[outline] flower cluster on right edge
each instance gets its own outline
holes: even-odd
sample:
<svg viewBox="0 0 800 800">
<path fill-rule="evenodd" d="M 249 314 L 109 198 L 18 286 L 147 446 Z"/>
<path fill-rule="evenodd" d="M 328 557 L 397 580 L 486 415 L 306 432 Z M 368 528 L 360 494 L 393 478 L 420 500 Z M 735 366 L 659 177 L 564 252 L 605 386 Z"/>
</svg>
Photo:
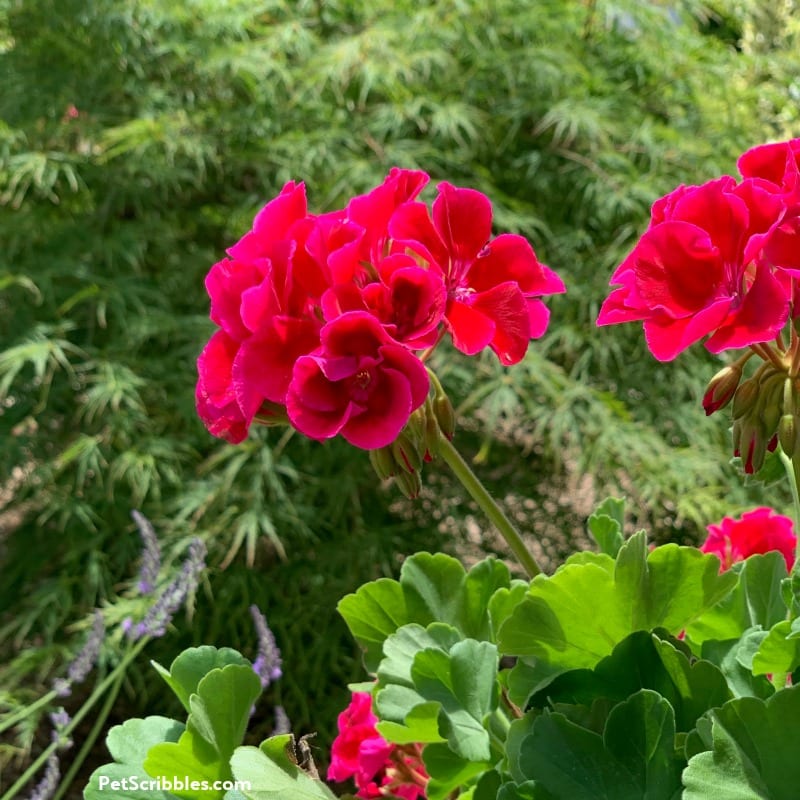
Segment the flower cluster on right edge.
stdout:
<svg viewBox="0 0 800 800">
<path fill-rule="evenodd" d="M 705 338 L 705 347 L 713 353 L 741 349 L 746 351 L 712 377 L 702 403 L 708 415 L 733 402 L 733 454 L 741 457 L 745 473 L 758 472 L 768 451 L 780 446 L 789 458 L 800 452 L 800 352 L 798 285 L 800 274 L 800 138 L 784 142 L 758 146 L 745 152 L 738 161 L 741 180 L 727 175 L 700 185 L 680 186 L 654 203 L 649 227 L 611 277 L 612 291 L 603 304 L 597 320 L 598 326 L 640 320 L 650 352 L 660 361 L 670 361 L 689 346 Z M 745 379 L 744 366 L 753 355 L 763 361 L 754 373 Z"/>
</svg>

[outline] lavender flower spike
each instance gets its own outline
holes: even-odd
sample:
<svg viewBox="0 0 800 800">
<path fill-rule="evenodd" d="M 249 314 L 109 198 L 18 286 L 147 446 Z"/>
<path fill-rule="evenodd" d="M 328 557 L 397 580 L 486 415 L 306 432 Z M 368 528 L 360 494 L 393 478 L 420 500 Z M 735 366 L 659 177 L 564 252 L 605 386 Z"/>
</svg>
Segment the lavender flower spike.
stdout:
<svg viewBox="0 0 800 800">
<path fill-rule="evenodd" d="M 274 723 L 272 735 L 278 735 L 287 734 L 292 732 L 291 724 L 287 714 L 283 706 L 279 705 L 274 708 Z"/>
<path fill-rule="evenodd" d="M 95 610 L 94 619 L 92 628 L 86 642 L 81 650 L 69 665 L 66 679 L 60 678 L 54 681 L 53 688 L 59 697 L 69 697 L 72 685 L 82 683 L 90 673 L 96 662 L 104 639 L 105 629 L 103 616 L 100 610 Z"/>
<path fill-rule="evenodd" d="M 52 797 L 59 786 L 59 781 L 61 776 L 59 758 L 56 752 L 52 752 L 47 760 L 44 774 L 31 793 L 28 800 L 48 800 Z"/>
<path fill-rule="evenodd" d="M 201 575 L 205 567 L 206 547 L 201 539 L 195 537 L 189 547 L 189 554 L 179 573 L 150 608 L 142 621 L 128 630 L 130 638 L 135 639 L 145 636 L 159 637 L 164 635 L 168 626 L 175 614 L 185 602 L 186 598 L 196 590 Z"/>
<path fill-rule="evenodd" d="M 142 595 L 150 594 L 154 590 L 161 565 L 161 552 L 158 540 L 153 527 L 149 520 L 137 510 L 132 510 L 131 515 L 137 526 L 143 544 L 142 559 L 137 587 Z"/>
<path fill-rule="evenodd" d="M 262 688 L 266 688 L 270 683 L 279 679 L 282 675 L 281 667 L 282 663 L 280 652 L 277 646 L 275 638 L 267 623 L 266 619 L 257 606 L 252 604 L 250 610 L 257 633 L 258 645 L 257 657 L 253 664 L 253 668 L 261 680 Z"/>
</svg>

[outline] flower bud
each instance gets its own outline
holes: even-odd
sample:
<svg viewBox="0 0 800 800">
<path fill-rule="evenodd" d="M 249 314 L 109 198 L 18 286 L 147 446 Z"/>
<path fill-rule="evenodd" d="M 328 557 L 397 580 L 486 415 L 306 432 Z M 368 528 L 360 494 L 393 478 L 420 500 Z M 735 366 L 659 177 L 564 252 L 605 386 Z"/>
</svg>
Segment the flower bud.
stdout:
<svg viewBox="0 0 800 800">
<path fill-rule="evenodd" d="M 778 430 L 778 436 L 780 445 L 782 450 L 787 456 L 792 457 L 795 451 L 796 445 L 797 425 L 794 415 L 790 414 L 784 414 L 779 421 Z"/>
<path fill-rule="evenodd" d="M 440 428 L 433 410 L 431 399 L 428 397 L 424 406 L 425 418 L 425 426 L 424 430 L 423 441 L 425 448 L 425 460 L 428 461 L 435 457 L 439 452 L 439 439 L 441 435 Z"/>
<path fill-rule="evenodd" d="M 765 432 L 761 423 L 756 420 L 747 420 L 742 427 L 740 450 L 745 474 L 753 474 L 759 471 L 763 465 L 770 436 Z"/>
<path fill-rule="evenodd" d="M 732 415 L 735 420 L 744 417 L 755 405 L 758 399 L 759 391 L 759 386 L 757 378 L 753 377 L 740 384 L 733 395 L 733 400 Z"/>
<path fill-rule="evenodd" d="M 731 401 L 742 377 L 742 371 L 740 367 L 734 364 L 725 367 L 718 371 L 710 380 L 702 402 L 706 415 L 710 415 L 724 407 Z"/>
<path fill-rule="evenodd" d="M 390 445 L 392 454 L 395 462 L 401 469 L 408 473 L 416 473 L 421 469 L 423 462 L 423 458 L 420 452 L 420 442 L 407 429 L 400 433 L 396 440 Z"/>
<path fill-rule="evenodd" d="M 391 447 L 387 446 L 374 450 L 369 450 L 369 458 L 373 468 L 380 480 L 384 480 L 395 475 L 397 471 L 397 466 L 391 451 Z"/>
<path fill-rule="evenodd" d="M 395 477 L 396 484 L 404 496 L 409 499 L 414 499 L 419 496 L 421 489 L 421 479 L 418 471 L 410 473 L 401 470 Z"/>
<path fill-rule="evenodd" d="M 775 374 L 759 385 L 758 415 L 767 434 L 771 436 L 776 430 L 782 414 L 784 387 L 784 377 L 780 374 Z"/>
<path fill-rule="evenodd" d="M 437 393 L 434 397 L 432 403 L 433 409 L 437 422 L 442 433 L 447 439 L 452 439 L 455 432 L 455 413 L 451 402 L 445 393 Z"/>
</svg>

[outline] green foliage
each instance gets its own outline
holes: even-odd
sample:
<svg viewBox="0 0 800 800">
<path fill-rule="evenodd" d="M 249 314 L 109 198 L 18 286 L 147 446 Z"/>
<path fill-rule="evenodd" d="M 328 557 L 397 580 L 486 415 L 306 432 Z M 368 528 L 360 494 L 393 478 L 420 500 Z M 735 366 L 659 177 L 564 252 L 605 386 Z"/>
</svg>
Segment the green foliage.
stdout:
<svg viewBox="0 0 800 800">
<path fill-rule="evenodd" d="M 789 641 L 794 654 L 797 621 L 783 597 L 792 599 L 782 554 L 755 555 L 733 570 L 720 574 L 718 558 L 669 543 L 649 551 L 642 531 L 628 538 L 615 556 L 585 552 L 574 555 L 551 576 L 537 576 L 527 585 L 498 584 L 485 606 L 506 609 L 500 626 L 487 625 L 474 637 L 451 624 L 468 610 L 468 595 L 451 590 L 446 604 L 432 587 L 461 586 L 466 579 L 449 558 L 418 554 L 406 560 L 401 580 L 368 584 L 340 604 L 353 631 L 380 630 L 380 636 L 360 638 L 376 679 L 372 691 L 379 732 L 390 742 L 425 744 L 421 753 L 430 776 L 427 796 L 442 800 L 457 790 L 465 799 L 528 798 L 539 800 L 706 797 L 735 797 L 789 797 L 796 788 L 795 740 L 800 734 L 795 708 L 798 691 L 785 677 L 797 664 L 763 645 L 772 640 Z M 403 598 L 418 595 L 436 598 L 427 608 L 439 615 L 416 623 L 400 612 L 394 632 L 375 597 L 393 597 L 397 609 Z M 624 509 L 618 501 L 605 501 L 594 519 L 622 515 Z M 492 560 L 473 566 L 473 573 L 490 574 Z M 498 669 L 497 652 L 516 657 Z M 735 638 L 710 639 L 714 631 L 723 637 L 736 630 Z M 770 668 L 774 686 L 761 676 Z M 373 669 L 379 649 L 383 657 Z"/>
</svg>

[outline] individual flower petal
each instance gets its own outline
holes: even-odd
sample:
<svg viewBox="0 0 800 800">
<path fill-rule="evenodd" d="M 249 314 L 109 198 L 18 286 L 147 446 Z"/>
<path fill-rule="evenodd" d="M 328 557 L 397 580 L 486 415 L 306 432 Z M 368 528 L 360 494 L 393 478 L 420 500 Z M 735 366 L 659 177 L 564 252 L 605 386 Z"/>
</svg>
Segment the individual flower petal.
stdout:
<svg viewBox="0 0 800 800">
<path fill-rule="evenodd" d="M 198 414 L 211 434 L 220 437 L 232 443 L 239 443 L 246 438 L 249 423 L 245 419 L 237 402 L 232 380 L 232 368 L 239 344 L 223 331 L 218 331 L 211 338 L 198 358 L 198 380 L 195 397 Z"/>
<path fill-rule="evenodd" d="M 278 196 L 266 204 L 255 217 L 252 229 L 226 252 L 235 260 L 250 261 L 269 256 L 271 245 L 287 238 L 287 233 L 294 223 L 307 216 L 307 204 L 304 184 L 289 181 L 284 186 Z"/>
<path fill-rule="evenodd" d="M 437 188 L 439 193 L 432 205 L 432 216 L 434 225 L 450 257 L 450 267 L 446 272 L 451 279 L 458 280 L 462 270 L 467 270 L 491 237 L 492 210 L 489 199 L 481 192 L 471 189 L 457 188 L 446 182 L 441 182 Z"/>
</svg>

